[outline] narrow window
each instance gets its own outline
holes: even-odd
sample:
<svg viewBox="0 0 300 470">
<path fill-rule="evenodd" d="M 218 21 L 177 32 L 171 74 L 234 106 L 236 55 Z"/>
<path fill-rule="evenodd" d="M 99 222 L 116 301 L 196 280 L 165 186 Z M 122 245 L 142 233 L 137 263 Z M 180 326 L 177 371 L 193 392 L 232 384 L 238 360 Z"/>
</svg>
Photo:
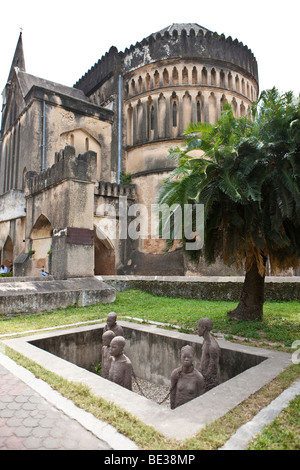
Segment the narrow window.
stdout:
<svg viewBox="0 0 300 470">
<path fill-rule="evenodd" d="M 198 75 L 196 67 L 194 65 L 192 72 L 192 84 L 195 85 L 197 84 L 198 80 Z"/>
<path fill-rule="evenodd" d="M 146 90 L 150 90 L 151 84 L 151 79 L 149 73 L 147 73 L 146 78 Z"/>
<path fill-rule="evenodd" d="M 173 127 L 177 127 L 177 104 L 174 100 L 173 105 Z"/>
<path fill-rule="evenodd" d="M 186 85 L 188 84 L 188 71 L 186 67 L 185 66 L 182 72 L 182 83 Z"/>
<path fill-rule="evenodd" d="M 163 84 L 164 86 L 168 86 L 169 84 L 169 74 L 167 69 L 164 69 L 163 76 Z"/>
<path fill-rule="evenodd" d="M 223 70 L 221 70 L 220 73 L 220 87 L 225 88 L 225 74 Z"/>
<path fill-rule="evenodd" d="M 136 80 L 132 79 L 131 84 L 131 96 L 134 96 L 135 94 L 135 81 Z"/>
<path fill-rule="evenodd" d="M 153 131 L 154 129 L 154 106 L 151 106 L 150 111 L 150 130 Z"/>
<path fill-rule="evenodd" d="M 200 101 L 197 101 L 197 122 L 201 122 L 201 106 Z"/>
<path fill-rule="evenodd" d="M 138 80 L 138 92 L 141 93 L 142 91 L 143 84 L 141 75 Z"/>
<path fill-rule="evenodd" d="M 178 71 L 176 67 L 173 68 L 172 79 L 173 85 L 177 85 L 179 84 L 179 80 Z"/>
<path fill-rule="evenodd" d="M 245 82 L 243 77 L 241 84 L 242 82 L 242 94 L 246 95 L 245 94 Z"/>
<path fill-rule="evenodd" d="M 216 70 L 213 68 L 211 71 L 211 84 L 212 86 L 216 86 L 217 82 L 216 84 Z"/>
</svg>

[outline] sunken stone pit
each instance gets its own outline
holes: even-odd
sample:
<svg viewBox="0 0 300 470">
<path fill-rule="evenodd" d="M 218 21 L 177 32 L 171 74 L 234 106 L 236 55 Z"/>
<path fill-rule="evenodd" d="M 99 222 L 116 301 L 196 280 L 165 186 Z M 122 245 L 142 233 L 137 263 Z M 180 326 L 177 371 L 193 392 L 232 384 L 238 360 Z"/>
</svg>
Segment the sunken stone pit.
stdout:
<svg viewBox="0 0 300 470">
<path fill-rule="evenodd" d="M 167 408 L 145 397 L 139 395 L 95 374 L 95 367 L 101 360 L 102 336 L 105 323 L 94 325 L 3 341 L 3 342 L 49 370 L 71 381 L 80 382 L 88 385 L 93 393 L 125 409 L 147 424 L 151 425 L 168 437 L 182 439 L 192 436 L 204 426 L 223 415 L 270 381 L 292 362 L 289 354 L 253 347 L 235 344 L 222 340 L 218 340 L 221 349 L 220 362 L 220 384 L 197 398 L 173 410 Z M 180 365 L 180 351 L 183 346 L 191 345 L 195 352 L 195 367 L 198 367 L 201 356 L 202 340 L 199 336 L 180 333 L 178 331 L 161 329 L 154 325 L 118 321 L 123 328 L 126 341 L 125 352 L 131 361 L 134 373 L 143 388 L 144 381 L 163 387 L 165 392 L 170 386 L 170 377 L 173 370 Z"/>
</svg>

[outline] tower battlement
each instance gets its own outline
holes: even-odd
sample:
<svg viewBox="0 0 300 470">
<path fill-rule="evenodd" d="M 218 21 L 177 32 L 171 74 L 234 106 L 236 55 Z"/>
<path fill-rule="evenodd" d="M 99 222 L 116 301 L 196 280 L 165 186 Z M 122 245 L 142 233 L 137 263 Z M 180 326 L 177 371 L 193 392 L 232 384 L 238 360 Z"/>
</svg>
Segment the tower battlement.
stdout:
<svg viewBox="0 0 300 470">
<path fill-rule="evenodd" d="M 187 29 L 183 28 L 179 30 L 174 27 L 170 32 L 167 30 L 151 35 L 122 52 L 118 52 L 117 48 L 113 47 L 73 86 L 81 89 L 87 94 L 91 93 L 94 87 L 107 77 L 117 72 L 124 74 L 123 75 L 135 69 L 147 64 L 174 58 L 187 59 L 214 60 L 241 68 L 246 72 L 258 83 L 258 68 L 256 58 L 250 49 L 237 39 L 233 40 L 231 36 L 227 37 L 223 34 L 219 34 L 200 27 L 197 31 L 193 28 Z"/>
</svg>

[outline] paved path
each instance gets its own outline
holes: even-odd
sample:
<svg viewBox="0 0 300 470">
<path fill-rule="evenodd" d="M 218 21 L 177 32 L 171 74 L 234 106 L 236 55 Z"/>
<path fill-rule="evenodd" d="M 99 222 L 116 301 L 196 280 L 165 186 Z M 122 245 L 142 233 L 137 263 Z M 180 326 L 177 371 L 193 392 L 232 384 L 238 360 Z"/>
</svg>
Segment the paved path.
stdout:
<svg viewBox="0 0 300 470">
<path fill-rule="evenodd" d="M 111 426 L 98 420 L 92 415 L 76 407 L 71 401 L 66 399 L 52 389 L 49 385 L 33 376 L 30 372 L 16 364 L 6 356 L 0 353 L 0 450 L 114 450 L 138 450 L 134 443 L 119 433 Z"/>
</svg>

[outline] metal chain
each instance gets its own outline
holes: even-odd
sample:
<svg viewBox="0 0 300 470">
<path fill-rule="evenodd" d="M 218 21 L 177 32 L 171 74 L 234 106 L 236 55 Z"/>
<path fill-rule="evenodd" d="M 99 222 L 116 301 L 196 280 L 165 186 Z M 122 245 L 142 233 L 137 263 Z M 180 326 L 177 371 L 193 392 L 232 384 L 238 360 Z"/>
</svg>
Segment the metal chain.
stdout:
<svg viewBox="0 0 300 470">
<path fill-rule="evenodd" d="M 133 370 L 132 369 L 132 374 L 139 390 L 141 393 L 145 398 L 148 398 L 144 393 L 138 382 L 138 380 Z M 160 402 L 156 402 L 160 405 L 165 401 L 166 401 L 174 387 L 174 385 L 169 391 L 165 397 Z"/>
</svg>

